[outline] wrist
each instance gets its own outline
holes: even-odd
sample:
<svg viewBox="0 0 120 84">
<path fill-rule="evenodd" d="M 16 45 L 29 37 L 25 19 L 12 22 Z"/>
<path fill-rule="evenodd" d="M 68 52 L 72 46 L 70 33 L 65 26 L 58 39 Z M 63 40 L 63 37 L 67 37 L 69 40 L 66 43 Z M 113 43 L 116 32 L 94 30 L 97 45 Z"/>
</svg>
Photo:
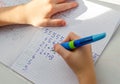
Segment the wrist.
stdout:
<svg viewBox="0 0 120 84">
<path fill-rule="evenodd" d="M 23 6 L 16 6 L 14 7 L 4 8 L 0 8 L 0 26 L 8 25 L 15 24 L 26 24 L 26 21 L 24 15 L 24 10 Z"/>
<path fill-rule="evenodd" d="M 85 70 L 79 74 L 77 76 L 80 83 L 81 84 L 96 84 L 96 77 L 94 68 L 89 68 Z"/>
</svg>

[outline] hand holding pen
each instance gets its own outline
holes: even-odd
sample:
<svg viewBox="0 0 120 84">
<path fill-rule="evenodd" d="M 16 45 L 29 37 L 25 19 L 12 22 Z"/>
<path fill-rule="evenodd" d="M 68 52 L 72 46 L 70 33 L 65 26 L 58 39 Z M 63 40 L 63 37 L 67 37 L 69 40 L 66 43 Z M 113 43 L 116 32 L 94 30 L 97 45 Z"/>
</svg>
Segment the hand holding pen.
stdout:
<svg viewBox="0 0 120 84">
<path fill-rule="evenodd" d="M 62 44 L 56 44 L 54 47 L 55 51 L 59 54 L 60 54 L 60 55 L 65 61 L 74 72 L 76 75 L 78 79 L 80 84 L 96 84 L 96 78 L 95 74 L 94 65 L 92 57 L 92 53 L 91 46 L 89 43 L 91 43 L 101 39 L 105 37 L 107 35 L 104 33 L 97 35 L 90 36 L 83 38 L 80 39 L 80 37 L 74 33 L 70 33 L 67 38 L 66 38 Z M 77 43 L 77 47 L 76 45 Z M 80 43 L 82 44 L 79 44 Z"/>
</svg>

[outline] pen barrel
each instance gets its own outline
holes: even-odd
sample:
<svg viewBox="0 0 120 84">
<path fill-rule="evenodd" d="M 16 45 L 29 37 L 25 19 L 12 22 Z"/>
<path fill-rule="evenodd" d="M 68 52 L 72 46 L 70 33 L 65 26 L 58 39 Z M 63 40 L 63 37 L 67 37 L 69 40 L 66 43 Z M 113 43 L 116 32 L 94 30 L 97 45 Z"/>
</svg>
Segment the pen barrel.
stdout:
<svg viewBox="0 0 120 84">
<path fill-rule="evenodd" d="M 68 50 L 70 50 L 80 47 L 84 45 L 89 44 L 93 42 L 97 41 L 104 38 L 106 35 L 106 33 L 102 33 L 100 34 L 94 35 L 83 38 L 77 39 L 79 40 L 74 40 L 69 42 L 65 42 L 61 44 L 62 46 Z"/>
<path fill-rule="evenodd" d="M 74 41 L 74 46 L 77 48 L 82 46 L 93 42 L 93 37 L 91 36 L 88 37 L 79 39 Z"/>
<path fill-rule="evenodd" d="M 72 50 L 76 48 L 80 47 L 89 43 L 93 42 L 92 36 L 88 36 L 90 37 L 83 38 L 76 40 L 71 41 L 69 42 L 65 42 L 61 44 L 64 48 L 68 50 Z"/>
</svg>

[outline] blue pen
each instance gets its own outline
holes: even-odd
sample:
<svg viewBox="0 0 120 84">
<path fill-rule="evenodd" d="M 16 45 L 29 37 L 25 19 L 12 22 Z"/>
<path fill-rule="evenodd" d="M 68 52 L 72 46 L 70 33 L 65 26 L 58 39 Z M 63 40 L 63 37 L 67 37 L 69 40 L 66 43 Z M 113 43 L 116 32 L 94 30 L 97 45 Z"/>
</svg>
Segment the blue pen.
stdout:
<svg viewBox="0 0 120 84">
<path fill-rule="evenodd" d="M 77 40 L 73 40 L 68 42 L 61 43 L 62 46 L 68 50 L 72 50 L 76 48 L 80 47 L 87 44 L 95 42 L 102 39 L 106 36 L 106 33 L 102 33 L 100 34 L 94 35 L 83 38 Z"/>
</svg>

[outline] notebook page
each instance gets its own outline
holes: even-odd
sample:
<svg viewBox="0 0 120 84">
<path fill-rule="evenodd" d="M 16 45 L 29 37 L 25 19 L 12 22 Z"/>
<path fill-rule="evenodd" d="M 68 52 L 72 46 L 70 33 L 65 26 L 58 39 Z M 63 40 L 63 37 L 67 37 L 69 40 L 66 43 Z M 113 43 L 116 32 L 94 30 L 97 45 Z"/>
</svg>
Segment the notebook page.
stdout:
<svg viewBox="0 0 120 84">
<path fill-rule="evenodd" d="M 23 25 L 10 25 L 12 26 L 0 27 L 0 47 L 1 45 L 0 50 L 0 62 L 1 62 L 6 65 L 9 66 L 14 62 L 21 52 L 22 51 L 23 51 L 25 45 L 29 43 L 27 42 L 29 42 L 31 38 L 37 30 L 35 30 L 39 28 L 35 28 L 31 26 Z M 79 0 L 78 0 L 79 2 L 77 3 L 82 4 L 76 9 L 74 9 L 66 12 L 66 14 L 63 13 L 60 15 L 65 16 L 69 14 L 70 17 L 70 15 L 72 10 L 75 14 L 74 17 L 76 17 L 76 16 L 81 14 L 87 10 L 86 6 L 84 5 L 83 1 Z M 17 3 L 15 2 L 17 1 L 21 1 L 20 0 L 16 0 L 16 1 L 10 2 L 8 3 L 14 3 L 12 2 Z M 24 2 L 26 0 L 21 0 L 22 1 Z M 79 13 L 76 12 L 79 11 Z M 5 53 L 6 52 L 8 53 Z"/>
<path fill-rule="evenodd" d="M 107 33 L 107 37 L 104 39 L 93 44 L 92 45 L 94 62 L 95 61 L 100 57 L 100 55 L 110 39 L 112 35 L 116 29 L 119 21 L 120 19 L 119 13 L 116 12 L 111 9 L 86 1 L 88 9 L 84 14 L 73 19 L 72 17 L 66 16 L 62 14 L 60 17 L 65 18 L 68 23 L 67 27 L 59 28 L 50 28 L 38 29 L 38 32 L 37 30 L 36 34 L 28 46 L 25 46 L 25 49 L 11 67 L 12 69 L 21 74 L 28 79 L 32 81 L 36 84 L 79 84 L 75 75 L 72 71 L 60 56 L 56 53 L 51 50 L 53 50 L 53 46 L 54 44 L 62 42 L 62 41 L 68 34 L 71 31 L 76 33 L 79 35 L 83 36 L 83 37 L 88 35 L 95 34 L 102 32 L 106 32 Z M 99 12 L 95 13 L 96 15 L 90 17 L 86 17 L 98 10 L 97 7 L 100 10 L 104 9 L 104 11 Z"/>
<path fill-rule="evenodd" d="M 3 7 L 16 6 L 17 5 L 24 4 L 32 0 L 0 0 L 0 8 Z"/>
<path fill-rule="evenodd" d="M 17 72 L 23 75 L 24 74 L 26 78 L 27 78 L 32 81 L 36 84 L 65 84 L 74 84 L 72 83 L 78 84 L 77 78 L 76 77 L 73 72 L 69 68 L 62 58 L 56 53 L 53 50 L 53 44 L 56 44 L 57 42 L 61 42 L 65 37 L 60 33 L 53 31 L 52 31 L 48 29 L 41 29 L 39 32 L 38 31 L 29 45 L 28 49 L 24 51 L 23 52 L 20 56 L 19 60 L 16 60 L 16 62 L 12 67 L 16 71 L 17 68 Z M 15 67 L 16 64 L 17 63 L 18 66 L 16 66 L 22 69 L 22 73 L 20 72 L 19 72 L 18 68 Z M 66 79 L 69 80 L 75 80 L 73 81 L 66 81 Z M 34 65 L 38 64 L 36 65 L 40 64 L 39 67 Z M 38 36 L 40 36 L 40 39 L 38 39 Z M 20 60 L 23 60 L 21 64 Z M 24 65 L 23 68 L 21 65 Z M 36 37 L 37 35 L 37 39 Z M 22 59 L 21 57 L 22 55 Z M 32 78 L 31 76 L 32 74 Z M 59 82 L 58 80 L 59 78 Z M 41 79 L 38 79 L 39 78 Z"/>
<path fill-rule="evenodd" d="M 31 37 L 34 35 L 37 30 L 38 29 L 31 27 L 33 26 L 23 25 L 12 25 L 10 26 L 0 27 L 0 62 L 1 62 L 6 65 L 9 66 L 14 62 L 21 52 L 22 51 L 23 51 L 25 45 L 26 45 L 31 41 Z"/>
</svg>

